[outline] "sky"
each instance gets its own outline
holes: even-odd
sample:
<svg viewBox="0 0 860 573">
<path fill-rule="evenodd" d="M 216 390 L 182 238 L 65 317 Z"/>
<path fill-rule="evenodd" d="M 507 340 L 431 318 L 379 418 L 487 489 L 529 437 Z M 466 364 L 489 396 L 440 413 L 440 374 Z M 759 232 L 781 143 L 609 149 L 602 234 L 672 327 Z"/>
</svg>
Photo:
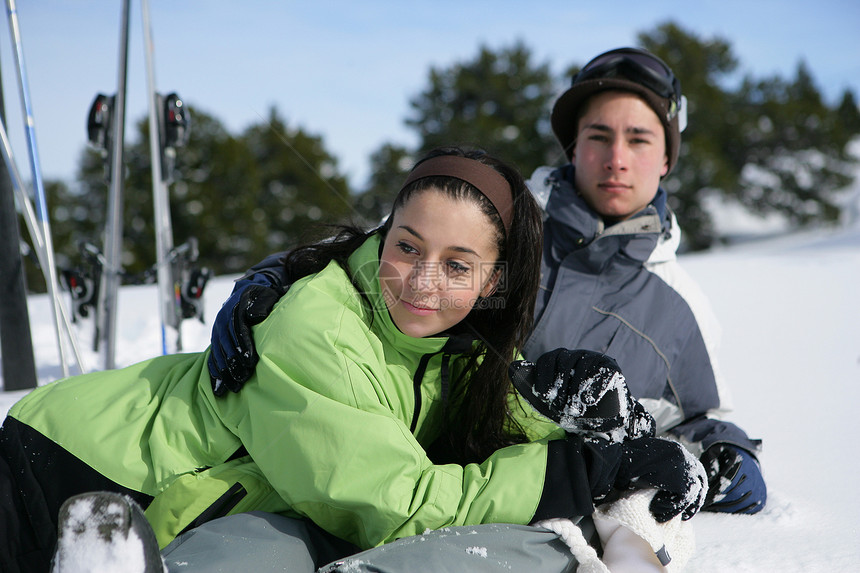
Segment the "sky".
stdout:
<svg viewBox="0 0 860 573">
<path fill-rule="evenodd" d="M 764 440 L 760 458 L 768 489 L 768 505 L 754 517 L 701 513 L 691 520 L 697 547 L 685 570 L 689 573 L 728 571 L 739 573 L 788 572 L 825 573 L 860 571 L 860 489 L 856 484 L 860 466 L 856 437 L 857 406 L 860 402 L 860 300 L 855 291 L 860 278 L 860 224 L 835 231 L 806 232 L 681 257 L 681 264 L 706 293 L 722 326 L 722 343 L 718 351 L 720 370 L 732 393 L 734 410 L 729 417 L 752 437 Z M 121 287 L 118 302 L 117 364 L 123 366 L 160 354 L 161 344 L 155 285 Z M 30 295 L 29 306 L 39 383 L 45 384 L 59 377 L 60 365 L 47 295 Z M 206 324 L 190 319 L 181 324 L 187 352 L 206 348 L 212 320 L 231 289 L 233 276 L 214 277 L 204 294 Z M 89 369 L 100 363 L 90 350 L 92 319 L 78 322 L 78 339 Z M 26 391 L 0 392 L 0 418 Z"/>
<path fill-rule="evenodd" d="M 412 146 L 417 141 L 404 122 L 410 112 L 409 101 L 427 87 L 429 70 L 473 59 L 482 45 L 496 50 L 520 40 L 532 51 L 535 63 L 548 63 L 556 76 L 573 64 L 581 65 L 600 52 L 624 45 L 636 45 L 636 36 L 670 20 L 703 40 L 718 38 L 728 41 L 740 63 L 737 75 L 793 77 L 800 60 L 806 61 L 827 100 L 834 103 L 847 87 L 860 96 L 860 4 L 854 0 L 744 0 L 579 2 L 547 0 L 526 3 L 519 0 L 406 2 L 384 1 L 304 1 L 151 0 L 150 7 L 154 42 L 155 84 L 161 93 L 176 92 L 188 103 L 218 118 L 234 135 L 265 118 L 273 105 L 290 125 L 319 136 L 355 189 L 366 181 L 370 154 L 387 141 Z M 86 144 L 86 116 L 96 94 L 117 92 L 121 0 L 45 0 L 16 3 L 42 177 L 72 179 Z M 9 136 L 20 173 L 30 174 L 13 46 L 8 25 L 0 27 L 0 62 Z M 137 133 L 132 126 L 148 114 L 140 0 L 131 1 L 126 133 L 127 141 Z"/>
</svg>

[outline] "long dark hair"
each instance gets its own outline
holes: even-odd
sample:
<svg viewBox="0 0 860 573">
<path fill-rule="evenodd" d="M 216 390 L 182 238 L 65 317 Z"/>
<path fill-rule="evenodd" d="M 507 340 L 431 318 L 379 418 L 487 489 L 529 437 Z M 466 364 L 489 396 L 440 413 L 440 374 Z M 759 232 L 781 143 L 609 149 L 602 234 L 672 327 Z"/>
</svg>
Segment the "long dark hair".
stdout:
<svg viewBox="0 0 860 573">
<path fill-rule="evenodd" d="M 331 261 L 336 261 L 346 270 L 348 257 L 371 235 L 378 233 L 385 235 L 396 211 L 415 195 L 432 188 L 456 199 L 467 198 L 478 204 L 494 225 L 499 256 L 497 264 L 501 275 L 497 289 L 490 298 L 479 301 L 463 321 L 454 327 L 456 331 L 470 333 L 478 343 L 473 351 L 465 355 L 464 375 L 468 378 L 468 384 L 455 380 L 452 386 L 452 401 L 461 404 L 457 409 L 448 408 L 448 419 L 438 444 L 447 461 L 464 463 L 483 460 L 495 450 L 524 440 L 523 431 L 514 421 L 509 410 L 508 399 L 511 388 L 507 372 L 508 366 L 531 332 L 536 294 L 538 289 L 542 243 L 541 210 L 528 190 L 522 177 L 514 167 L 479 150 L 464 150 L 457 148 L 441 148 L 430 152 L 419 162 L 443 155 L 453 155 L 479 161 L 500 173 L 510 185 L 513 196 L 513 215 L 509 231 L 506 235 L 501 218 L 488 198 L 471 184 L 452 177 L 428 177 L 417 180 L 402 189 L 396 198 L 386 223 L 368 231 L 352 226 L 342 226 L 332 239 L 298 247 L 287 254 L 285 265 L 291 281 L 321 270 Z"/>
</svg>

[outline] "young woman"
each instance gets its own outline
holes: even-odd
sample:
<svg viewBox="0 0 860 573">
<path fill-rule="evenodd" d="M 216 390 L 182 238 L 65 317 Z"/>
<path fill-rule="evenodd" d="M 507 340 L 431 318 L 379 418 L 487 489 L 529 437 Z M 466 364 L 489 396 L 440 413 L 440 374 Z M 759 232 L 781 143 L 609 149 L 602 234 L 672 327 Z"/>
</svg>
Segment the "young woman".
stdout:
<svg viewBox="0 0 860 573">
<path fill-rule="evenodd" d="M 143 508 L 162 548 L 177 535 L 223 515 L 260 510 L 308 520 L 327 534 L 362 549 L 448 526 L 494 523 L 528 524 L 537 519 L 585 515 L 593 511 L 592 501 L 631 481 L 630 453 L 617 448 L 594 448 L 520 406 L 506 373 L 531 325 L 541 249 L 541 214 L 516 170 L 482 153 L 439 149 L 417 164 L 402 187 L 386 224 L 368 232 L 346 227 L 335 239 L 293 250 L 286 265 L 296 281 L 254 334 L 261 361 L 241 392 L 215 398 L 206 365 L 208 352 L 160 357 L 120 370 L 87 374 L 39 388 L 12 407 L 0 433 L 0 568 L 5 571 L 46 571 L 56 542 L 57 513 L 63 501 L 81 492 L 100 490 L 127 494 Z M 690 505 L 678 502 L 675 514 Z"/>
</svg>

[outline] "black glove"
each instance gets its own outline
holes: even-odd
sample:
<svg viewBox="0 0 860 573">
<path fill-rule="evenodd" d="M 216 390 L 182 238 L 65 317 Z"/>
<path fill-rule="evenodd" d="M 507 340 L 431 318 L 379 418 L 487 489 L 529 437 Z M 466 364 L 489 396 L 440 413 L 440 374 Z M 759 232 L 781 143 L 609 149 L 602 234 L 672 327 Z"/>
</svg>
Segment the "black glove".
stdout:
<svg viewBox="0 0 860 573">
<path fill-rule="evenodd" d="M 650 510 L 658 522 L 665 522 L 680 514 L 685 521 L 701 509 L 707 490 L 706 475 L 701 463 L 678 443 L 661 438 L 645 437 L 621 443 L 613 443 L 603 440 L 584 440 L 576 434 L 568 434 L 567 439 L 551 441 L 548 446 L 547 468 L 542 496 L 533 520 L 588 515 L 593 511 L 593 506 L 617 500 L 627 491 L 651 488 L 659 490 L 651 501 Z"/>
<path fill-rule="evenodd" d="M 273 307 L 287 290 L 278 283 L 279 277 L 267 272 L 259 272 L 237 282 L 230 296 L 219 311 L 214 321 L 211 337 L 210 355 L 207 361 L 213 392 L 217 396 L 223 396 L 228 389 L 237 393 L 242 386 L 252 375 L 259 359 L 252 334 L 251 327 L 261 322 L 270 314 Z"/>
<path fill-rule="evenodd" d="M 767 497 L 767 489 L 758 462 L 752 454 L 745 450 L 729 444 L 721 443 L 709 447 L 700 458 L 708 476 L 709 491 L 705 500 L 704 511 L 752 514 L 759 512 L 764 507 Z"/>
<path fill-rule="evenodd" d="M 512 382 L 522 396 L 539 412 L 563 427 L 566 431 L 579 434 L 589 439 L 593 438 L 619 442 L 628 439 L 654 435 L 655 423 L 652 417 L 640 403 L 631 397 L 624 378 L 615 360 L 603 354 L 594 351 L 557 349 L 541 356 L 536 363 L 517 361 L 510 364 L 509 373 Z"/>
<path fill-rule="evenodd" d="M 613 486 L 613 490 L 638 489 L 653 487 L 659 490 L 651 501 L 650 510 L 658 522 L 665 522 L 680 514 L 683 520 L 688 520 L 700 510 L 703 504 L 708 490 L 706 473 L 702 464 L 679 443 L 661 438 L 641 438 L 621 444 L 621 460 Z"/>
</svg>

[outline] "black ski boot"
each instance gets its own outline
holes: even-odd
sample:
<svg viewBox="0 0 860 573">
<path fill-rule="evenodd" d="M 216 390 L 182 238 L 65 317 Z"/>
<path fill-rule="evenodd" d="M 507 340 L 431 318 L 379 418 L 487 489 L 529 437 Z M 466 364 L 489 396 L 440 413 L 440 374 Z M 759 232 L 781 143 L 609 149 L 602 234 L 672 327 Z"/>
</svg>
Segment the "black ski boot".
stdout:
<svg viewBox="0 0 860 573">
<path fill-rule="evenodd" d="M 167 569 L 161 557 L 155 535 L 139 506 L 128 497 L 111 492 L 91 492 L 72 497 L 65 501 L 59 512 L 58 543 L 52 566 L 52 573 L 114 572 L 121 573 L 166 573 Z"/>
</svg>

